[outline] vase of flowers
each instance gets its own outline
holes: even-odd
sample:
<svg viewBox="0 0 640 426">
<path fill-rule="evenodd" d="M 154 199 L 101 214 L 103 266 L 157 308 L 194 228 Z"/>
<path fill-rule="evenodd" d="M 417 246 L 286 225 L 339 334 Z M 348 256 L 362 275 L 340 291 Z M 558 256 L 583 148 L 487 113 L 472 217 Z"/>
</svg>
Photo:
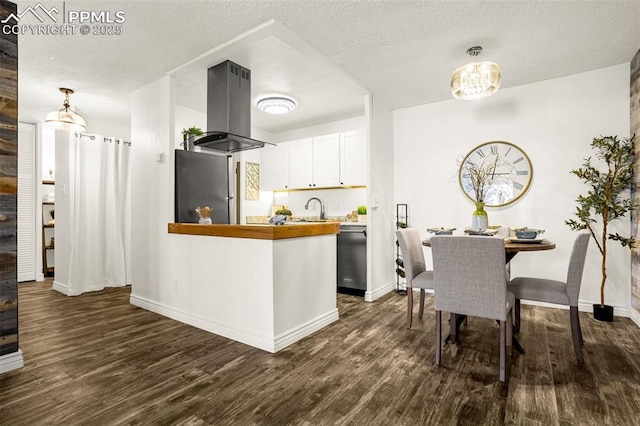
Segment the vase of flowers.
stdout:
<svg viewBox="0 0 640 426">
<path fill-rule="evenodd" d="M 488 217 L 487 213 L 484 209 L 484 202 L 476 201 L 475 203 L 476 209 L 472 215 L 472 229 L 484 230 L 488 228 Z"/>
<path fill-rule="evenodd" d="M 510 194 L 515 184 L 512 179 L 515 171 L 513 163 L 504 159 L 500 152 L 492 146 L 490 152 L 483 153 L 479 148 L 473 151 L 459 163 L 459 180 L 462 188 L 466 194 L 474 203 L 476 208 L 472 215 L 472 228 L 476 230 L 483 230 L 488 228 L 488 217 L 485 207 L 501 205 L 506 194 Z M 472 154 L 476 154 L 470 160 L 468 156 Z"/>
<path fill-rule="evenodd" d="M 198 223 L 201 224 L 212 224 L 211 213 L 212 215 L 212 210 L 213 209 L 208 206 L 206 206 L 202 208 L 198 206 L 195 210 L 199 218 Z"/>
<path fill-rule="evenodd" d="M 483 161 L 481 164 L 469 163 L 465 163 L 464 168 L 469 177 L 469 182 L 475 196 L 475 210 L 472 214 L 472 220 L 471 227 L 474 229 L 488 229 L 488 214 L 484 209 L 485 203 L 485 199 L 492 186 L 495 170 L 498 164 L 498 156 L 491 161 L 487 162 Z"/>
</svg>

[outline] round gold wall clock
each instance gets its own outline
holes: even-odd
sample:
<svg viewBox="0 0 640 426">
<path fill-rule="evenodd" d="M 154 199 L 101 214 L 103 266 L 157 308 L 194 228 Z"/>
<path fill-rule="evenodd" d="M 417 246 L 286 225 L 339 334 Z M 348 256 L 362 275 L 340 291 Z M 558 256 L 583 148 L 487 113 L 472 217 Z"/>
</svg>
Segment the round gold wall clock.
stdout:
<svg viewBox="0 0 640 426">
<path fill-rule="evenodd" d="M 458 172 L 460 186 L 466 196 L 471 200 L 484 202 L 485 206 L 496 207 L 507 205 L 516 201 L 526 193 L 532 180 L 533 174 L 532 163 L 526 152 L 513 143 L 502 141 L 490 141 L 477 146 L 468 152 L 461 163 Z"/>
</svg>

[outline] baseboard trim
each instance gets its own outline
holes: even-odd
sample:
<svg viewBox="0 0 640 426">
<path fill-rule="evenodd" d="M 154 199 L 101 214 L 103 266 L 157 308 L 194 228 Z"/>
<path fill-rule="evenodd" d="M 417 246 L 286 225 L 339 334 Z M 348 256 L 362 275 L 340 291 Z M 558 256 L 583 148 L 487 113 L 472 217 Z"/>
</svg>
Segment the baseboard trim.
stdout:
<svg viewBox="0 0 640 426">
<path fill-rule="evenodd" d="M 568 310 L 570 306 L 534 301 L 523 300 L 520 302 L 524 305 L 528 305 L 544 307 L 561 309 Z M 615 316 L 620 317 L 631 317 L 631 309 L 628 307 L 614 306 L 614 312 Z M 578 307 L 579 312 L 586 312 L 593 313 L 593 302 L 579 302 Z"/>
<path fill-rule="evenodd" d="M 170 318 L 215 334 L 250 345 L 269 352 L 274 352 L 274 341 L 267 336 L 229 326 L 206 319 L 169 306 L 131 293 L 130 299 L 130 303 L 136 306 Z"/>
<path fill-rule="evenodd" d="M 67 296 L 78 296 L 85 293 L 101 291 L 107 288 L 123 287 L 129 284 L 118 283 L 114 284 L 112 283 L 84 288 L 83 291 L 77 292 L 71 291 L 68 285 L 54 280 L 53 285 L 53 289 Z"/>
<path fill-rule="evenodd" d="M 339 319 L 338 309 L 336 308 L 309 321 L 303 324 L 277 336 L 274 341 L 274 352 L 277 352 L 308 336 Z"/>
<path fill-rule="evenodd" d="M 631 318 L 631 311 L 630 307 L 614 306 L 614 317 L 624 317 Z M 583 312 L 588 312 L 593 313 L 593 304 L 598 302 L 579 302 L 578 309 Z"/>
<path fill-rule="evenodd" d="M 57 291 L 67 296 L 70 296 L 70 293 L 68 285 L 55 280 L 54 280 L 52 288 Z"/>
<path fill-rule="evenodd" d="M 367 302 L 372 302 L 382 297 L 395 289 L 396 284 L 395 282 L 391 282 L 373 291 L 366 291 L 363 299 Z"/>
<path fill-rule="evenodd" d="M 0 356 L 0 374 L 24 367 L 24 362 L 23 353 L 19 348 L 18 351 L 6 355 Z"/>
<path fill-rule="evenodd" d="M 425 289 L 425 293 L 430 294 L 434 294 L 434 290 L 432 289 Z M 415 292 L 418 292 L 422 289 L 418 288 L 413 288 L 411 289 Z"/>
<path fill-rule="evenodd" d="M 35 281 L 37 282 L 41 282 L 45 280 L 44 274 L 42 273 L 37 273 L 36 276 Z"/>
<path fill-rule="evenodd" d="M 218 322 L 189 313 L 143 297 L 132 294 L 129 301 L 133 305 L 218 335 L 249 345 L 268 352 L 274 353 L 296 342 L 329 324 L 338 320 L 338 310 L 334 309 L 278 336 L 270 336 L 257 333 Z"/>
<path fill-rule="evenodd" d="M 639 312 L 632 308 L 630 317 L 635 324 L 639 327 L 640 327 L 640 312 Z"/>
</svg>

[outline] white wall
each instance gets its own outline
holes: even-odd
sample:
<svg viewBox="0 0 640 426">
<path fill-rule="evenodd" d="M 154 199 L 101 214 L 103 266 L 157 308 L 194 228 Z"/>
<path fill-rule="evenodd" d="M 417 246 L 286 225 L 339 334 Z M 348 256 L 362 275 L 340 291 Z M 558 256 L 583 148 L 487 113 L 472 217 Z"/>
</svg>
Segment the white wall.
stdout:
<svg viewBox="0 0 640 426">
<path fill-rule="evenodd" d="M 204 131 L 207 131 L 206 113 L 201 112 L 193 109 L 178 105 L 176 105 L 175 108 L 174 144 L 174 149 L 184 149 L 181 144 L 183 139 L 182 132 L 183 129 L 193 127 L 198 127 Z"/>
<path fill-rule="evenodd" d="M 563 222 L 573 216 L 576 196 L 587 189 L 569 171 L 580 166 L 584 158 L 591 155 L 590 144 L 593 137 L 601 135 L 629 136 L 629 63 L 594 71 L 498 91 L 494 96 L 476 101 L 451 100 L 394 111 L 394 139 L 395 201 L 409 204 L 409 224 L 419 229 L 422 237 L 427 237 L 427 227 L 441 226 L 463 228 L 469 226 L 474 206 L 463 196 L 456 177 L 456 160 L 480 143 L 493 140 L 502 140 L 514 143 L 527 152 L 533 164 L 533 180 L 528 193 L 512 206 L 488 209 L 489 223 L 507 226 L 527 226 L 547 229 L 545 236 L 556 243 L 557 249 L 546 252 L 519 254 L 512 262 L 512 276 L 528 275 L 559 279 L 566 278 L 568 260 L 575 235 Z M 630 250 L 610 243 L 606 302 L 617 307 L 616 315 L 628 315 L 630 303 Z M 599 302 L 600 260 L 595 244 L 591 240 L 580 298 L 583 310 L 587 304 Z M 629 219 L 616 222 L 613 231 L 628 235 L 630 231 Z M 430 265 L 430 253 L 426 250 L 425 255 Z"/>
<path fill-rule="evenodd" d="M 55 191 L 55 259 L 54 288 L 66 294 L 65 289 L 68 285 L 70 253 L 71 247 L 70 207 L 69 192 L 67 189 L 69 187 L 70 171 L 70 146 L 71 140 L 74 136 L 71 132 L 56 130 L 54 131 L 55 141 L 55 161 L 56 169 L 55 176 L 56 180 Z"/>
<path fill-rule="evenodd" d="M 274 142 L 285 142 L 309 137 L 320 136 L 329 134 L 361 129 L 365 128 L 366 125 L 365 116 L 324 123 L 316 125 L 278 133 L 274 135 L 275 137 Z"/>
<path fill-rule="evenodd" d="M 132 201 L 132 295 L 147 298 L 161 302 L 175 296 L 170 289 L 170 277 L 175 276 L 176 260 L 177 256 L 173 253 L 167 231 L 167 224 L 173 221 L 174 211 L 173 207 L 174 197 L 173 163 L 175 140 L 174 114 L 175 84 L 172 78 L 167 76 L 137 90 L 132 95 L 131 137 L 133 141 L 130 152 Z M 165 162 L 156 163 L 157 152 L 165 152 Z"/>
<path fill-rule="evenodd" d="M 110 137 L 121 138 L 125 140 L 130 141 L 131 133 L 131 128 L 128 126 L 123 126 L 119 124 L 98 120 L 93 118 L 89 120 L 87 130 L 82 133 L 93 134 L 99 134 L 103 136 L 108 138 Z"/>
<path fill-rule="evenodd" d="M 369 124 L 367 128 L 369 143 L 369 176 L 367 212 L 367 248 L 368 270 L 367 276 L 368 286 L 364 299 L 371 302 L 395 288 L 395 268 L 394 264 L 395 250 L 395 228 L 394 173 L 393 169 L 394 157 L 393 113 L 386 105 L 369 95 L 367 99 L 367 116 Z"/>
<path fill-rule="evenodd" d="M 246 216 L 259 216 L 270 215 L 271 211 L 271 206 L 274 204 L 273 191 L 260 191 L 259 200 L 245 200 L 245 178 L 246 162 L 261 163 L 261 149 L 253 149 L 234 154 L 234 160 L 240 163 L 240 187 L 238 204 L 240 207 L 240 224 L 246 223 Z M 275 136 L 270 132 L 256 128 L 252 128 L 251 137 L 255 139 L 266 142 L 274 142 Z M 261 166 L 261 177 L 263 172 L 262 164 Z"/>
<path fill-rule="evenodd" d="M 305 209 L 304 206 L 311 197 L 316 197 L 322 200 L 325 205 L 325 212 L 326 216 L 345 216 L 355 210 L 361 205 L 367 205 L 367 188 L 351 188 L 349 189 L 336 189 L 314 190 L 295 191 L 287 193 L 277 193 L 273 196 L 275 205 L 287 205 L 294 216 L 320 216 L 320 206 L 316 201 L 312 201 L 309 205 L 309 210 Z M 263 214 L 270 214 L 270 207 L 268 213 Z"/>
<path fill-rule="evenodd" d="M 42 142 L 41 153 L 41 180 L 52 180 L 49 171 L 52 170 L 55 178 L 55 129 L 49 125 L 41 125 L 41 138 Z"/>
</svg>

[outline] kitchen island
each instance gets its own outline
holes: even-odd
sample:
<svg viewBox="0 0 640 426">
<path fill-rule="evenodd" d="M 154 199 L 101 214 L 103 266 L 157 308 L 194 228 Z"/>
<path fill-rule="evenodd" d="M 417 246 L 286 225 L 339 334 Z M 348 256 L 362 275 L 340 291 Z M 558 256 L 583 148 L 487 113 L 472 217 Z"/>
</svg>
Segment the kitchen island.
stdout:
<svg viewBox="0 0 640 426">
<path fill-rule="evenodd" d="M 169 240 L 180 255 L 176 260 L 175 277 L 170 278 L 175 295 L 161 298 L 167 302 L 161 304 L 132 295 L 130 303 L 208 331 L 273 353 L 286 347 L 339 319 L 336 298 L 336 236 L 339 232 L 339 222 L 275 225 L 206 225 L 182 223 L 168 223 Z"/>
</svg>

